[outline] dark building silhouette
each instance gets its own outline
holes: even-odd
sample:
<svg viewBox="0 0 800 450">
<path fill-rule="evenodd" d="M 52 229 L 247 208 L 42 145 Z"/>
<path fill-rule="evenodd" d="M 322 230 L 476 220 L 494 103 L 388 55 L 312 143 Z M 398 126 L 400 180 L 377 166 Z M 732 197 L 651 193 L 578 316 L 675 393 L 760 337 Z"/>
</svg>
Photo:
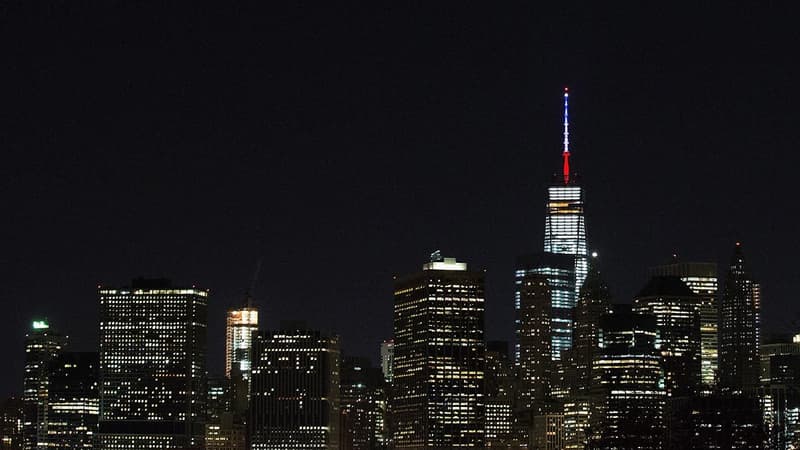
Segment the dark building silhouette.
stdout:
<svg viewBox="0 0 800 450">
<path fill-rule="evenodd" d="M 659 335 L 657 342 L 660 350 L 665 377 L 665 385 L 667 396 L 672 397 L 698 395 L 701 382 L 701 344 L 700 321 L 700 298 L 692 292 L 680 278 L 668 276 L 653 276 L 635 297 L 633 311 L 642 314 L 648 314 L 655 317 Z"/>
<path fill-rule="evenodd" d="M 737 242 L 725 281 L 724 291 L 720 305 L 719 346 L 719 377 L 720 387 L 726 392 L 740 392 L 757 386 L 759 381 L 760 305 L 760 286 L 754 281 L 747 267 L 741 245 Z"/>
<path fill-rule="evenodd" d="M 486 345 L 485 385 L 486 393 L 486 448 L 509 448 L 523 444 L 525 434 L 521 433 L 515 416 L 516 394 L 519 387 L 514 364 L 509 355 L 509 343 L 505 341 L 489 341 Z"/>
<path fill-rule="evenodd" d="M 24 419 L 24 402 L 19 398 L 8 398 L 0 402 L 0 449 L 5 450 L 21 450 L 23 447 L 23 441 L 22 426 Z"/>
<path fill-rule="evenodd" d="M 520 312 L 521 304 L 521 289 L 523 285 L 523 279 L 528 275 L 541 275 L 546 277 L 550 292 L 550 319 L 551 323 L 549 332 L 550 338 L 550 355 L 552 360 L 560 360 L 562 351 L 568 350 L 572 344 L 572 317 L 575 300 L 575 259 L 574 255 L 544 252 L 520 256 L 516 259 L 515 270 L 515 308 L 517 312 L 516 327 L 518 339 L 522 325 Z M 518 340 L 515 350 L 515 359 L 519 365 L 521 357 Z"/>
<path fill-rule="evenodd" d="M 609 288 L 600 275 L 597 265 L 596 258 L 591 258 L 588 273 L 580 294 L 574 313 L 573 347 L 570 353 L 570 360 L 574 374 L 571 378 L 571 393 L 575 396 L 589 393 L 592 381 L 592 365 L 598 349 L 600 319 L 603 315 L 611 312 L 611 296 Z"/>
<path fill-rule="evenodd" d="M 48 395 L 46 403 L 46 413 L 40 425 L 39 448 L 62 450 L 97 448 L 94 441 L 98 428 L 100 400 L 99 395 L 99 357 L 97 352 L 63 352 L 48 363 Z"/>
<path fill-rule="evenodd" d="M 115 288 L 103 287 L 98 288 L 100 304 L 100 389 L 101 401 L 99 438 L 100 448 L 117 450 L 178 449 L 203 445 L 206 390 L 206 343 L 208 290 L 191 287 L 173 287 L 167 279 L 134 279 L 130 287 Z"/>
<path fill-rule="evenodd" d="M 248 424 L 250 432 L 250 448 L 254 450 L 281 449 L 339 448 L 339 424 L 340 346 L 338 337 L 325 335 L 319 331 L 310 329 L 302 322 L 282 321 L 278 331 L 258 333 L 255 346 L 255 356 L 250 384 L 250 410 Z"/>
<path fill-rule="evenodd" d="M 691 427 L 688 436 L 688 440 L 683 442 L 683 446 L 678 448 L 688 448 L 698 450 L 725 449 L 759 450 L 768 448 L 765 442 L 766 437 L 763 431 L 761 410 L 757 399 L 751 396 L 727 395 L 714 394 L 709 396 L 694 397 L 690 399 L 687 416 Z"/>
<path fill-rule="evenodd" d="M 245 423 L 248 403 L 249 386 L 248 381 L 243 378 L 239 364 L 235 364 L 228 373 L 228 377 L 212 378 L 208 379 L 207 396 L 207 406 L 205 430 L 205 450 L 246 450 L 246 427 Z"/>
<path fill-rule="evenodd" d="M 631 313 L 630 305 L 614 305 L 613 313 L 604 315 L 600 318 L 600 348 L 593 364 L 593 395 L 595 399 L 592 415 L 592 429 L 591 448 L 606 449 L 661 449 L 663 444 L 664 422 L 664 405 L 663 374 L 659 353 L 656 347 L 658 333 L 655 316 Z"/>
<path fill-rule="evenodd" d="M 704 389 L 708 394 L 716 384 L 718 368 L 718 307 L 717 298 L 718 284 L 717 267 L 716 263 L 690 262 L 675 262 L 650 268 L 650 276 L 677 276 L 700 298 L 701 346 L 701 379 Z"/>
<path fill-rule="evenodd" d="M 393 446 L 397 449 L 471 447 L 482 448 L 485 444 L 484 355 L 484 271 L 469 271 L 466 264 L 451 258 L 444 258 L 436 251 L 419 272 L 396 278 L 394 300 L 394 349 L 393 376 L 394 392 L 391 405 L 393 420 Z"/>
<path fill-rule="evenodd" d="M 369 358 L 349 357 L 343 357 L 342 362 L 340 389 L 341 406 L 340 411 L 340 450 L 375 450 L 388 448 L 386 422 L 387 407 L 384 377 L 381 367 L 373 367 Z"/>
<path fill-rule="evenodd" d="M 758 396 L 762 406 L 768 440 L 770 448 L 785 449 L 800 448 L 800 335 L 793 338 L 771 339 L 760 347 L 760 379 L 761 385 L 758 390 Z"/>
<path fill-rule="evenodd" d="M 53 358 L 57 357 L 66 346 L 69 338 L 51 328 L 49 323 L 45 320 L 37 320 L 32 322 L 32 328 L 26 336 L 25 345 L 25 369 L 23 383 L 23 393 L 22 397 L 24 409 L 23 432 L 23 448 L 27 450 L 37 449 L 39 445 L 38 438 L 46 432 L 42 427 L 46 422 L 48 390 L 47 378 L 48 374 L 48 365 Z"/>
</svg>

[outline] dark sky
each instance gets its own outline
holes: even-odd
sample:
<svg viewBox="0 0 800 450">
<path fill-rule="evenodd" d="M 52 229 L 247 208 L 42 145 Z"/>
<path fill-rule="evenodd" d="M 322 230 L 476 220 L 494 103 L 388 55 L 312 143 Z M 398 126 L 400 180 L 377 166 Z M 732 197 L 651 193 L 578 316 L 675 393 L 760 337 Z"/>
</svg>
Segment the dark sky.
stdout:
<svg viewBox="0 0 800 450">
<path fill-rule="evenodd" d="M 763 282 L 764 316 L 768 330 L 791 331 L 798 315 L 797 191 L 800 109 L 797 11 L 769 7 L 688 8 L 549 6 L 527 4 L 398 2 L 357 7 L 300 2 L 218 3 L 220 9 L 169 2 L 9 1 L 0 6 L 0 200 L 3 213 L 0 243 L 0 296 L 4 316 L 0 330 L 0 395 L 21 390 L 24 335 L 33 317 L 43 316 L 72 337 L 77 350 L 97 347 L 97 285 L 125 285 L 134 276 L 164 276 L 211 289 L 209 372 L 221 373 L 225 308 L 240 301 L 259 255 L 265 258 L 256 294 L 268 329 L 283 319 L 305 318 L 314 326 L 341 333 L 346 353 L 376 357 L 380 340 L 392 336 L 392 275 L 417 270 L 435 248 L 487 271 L 487 337 L 513 338 L 512 276 L 514 256 L 542 248 L 545 187 L 560 164 L 561 88 L 570 85 L 573 159 L 586 187 L 589 246 L 601 253 L 604 273 L 619 301 L 628 301 L 645 282 L 646 268 L 677 252 L 686 259 L 726 262 L 737 239 L 742 241 L 754 273 Z"/>
</svg>

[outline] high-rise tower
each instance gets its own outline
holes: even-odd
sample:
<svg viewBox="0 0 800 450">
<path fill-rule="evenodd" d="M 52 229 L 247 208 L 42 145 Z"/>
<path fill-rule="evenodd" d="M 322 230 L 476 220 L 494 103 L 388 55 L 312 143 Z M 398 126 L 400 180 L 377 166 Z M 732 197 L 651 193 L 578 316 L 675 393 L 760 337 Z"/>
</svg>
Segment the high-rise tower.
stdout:
<svg viewBox="0 0 800 450">
<path fill-rule="evenodd" d="M 311 330 L 304 322 L 282 321 L 278 331 L 258 333 L 256 341 L 251 384 L 251 397 L 248 426 L 250 430 L 250 448 L 254 450 L 293 449 L 339 449 L 339 434 L 338 429 L 340 409 L 340 345 L 338 336 L 327 336 L 317 330 Z"/>
<path fill-rule="evenodd" d="M 239 369 L 243 378 L 249 382 L 253 355 L 253 345 L 259 322 L 258 314 L 258 310 L 249 303 L 246 306 L 229 309 L 227 313 L 226 328 L 225 373 L 227 378 L 231 378 L 231 372 L 234 367 Z"/>
<path fill-rule="evenodd" d="M 261 266 L 261 259 L 257 263 L 249 290 L 245 293 L 245 300 L 242 306 L 229 309 L 227 313 L 226 328 L 225 369 L 225 377 L 231 379 L 231 371 L 235 368 L 239 370 L 243 379 L 249 384 L 251 368 L 253 359 L 253 346 L 259 323 L 259 311 L 253 304 L 253 298 Z"/>
<path fill-rule="evenodd" d="M 757 385 L 759 380 L 760 294 L 760 286 L 752 278 L 747 268 L 741 246 L 737 242 L 731 261 L 720 306 L 719 345 L 719 382 L 723 390 L 738 391 Z"/>
<path fill-rule="evenodd" d="M 49 323 L 45 320 L 38 320 L 33 322 L 31 332 L 26 335 L 25 348 L 25 371 L 23 383 L 23 396 L 24 410 L 23 431 L 24 439 L 23 448 L 26 450 L 38 448 L 37 437 L 42 432 L 41 425 L 46 423 L 48 391 L 47 372 L 50 361 L 58 356 L 67 344 L 67 337 L 50 328 Z"/>
<path fill-rule="evenodd" d="M 584 208 L 585 194 L 583 188 L 578 184 L 575 174 L 570 173 L 570 162 L 568 104 L 569 94 L 566 87 L 564 93 L 563 149 L 562 153 L 563 163 L 562 177 L 548 187 L 547 210 L 545 225 L 544 252 L 567 254 L 575 256 L 575 272 L 574 295 L 571 302 L 573 307 L 588 270 L 586 228 L 584 214 Z"/>
<path fill-rule="evenodd" d="M 701 343 L 701 372 L 702 382 L 707 390 L 715 384 L 718 367 L 718 337 L 717 278 L 717 267 L 716 263 L 676 262 L 650 268 L 650 276 L 678 276 L 694 293 L 700 297 Z"/>
<path fill-rule="evenodd" d="M 666 392 L 669 397 L 698 395 L 701 382 L 700 299 L 680 278 L 669 276 L 653 276 L 635 297 L 632 309 L 635 313 L 651 315 L 655 318 L 659 335 L 656 341 L 660 350 L 662 366 L 664 370 Z"/>
<path fill-rule="evenodd" d="M 587 394 L 592 381 L 592 364 L 598 350 L 599 336 L 599 323 L 602 316 L 611 312 L 611 296 L 610 289 L 600 275 L 596 259 L 593 259 L 576 307 L 574 311 L 574 318 L 575 322 L 573 336 L 573 346 L 571 354 L 572 369 L 575 373 L 571 390 L 573 394 Z"/>
<path fill-rule="evenodd" d="M 588 448 L 630 448 L 654 450 L 663 448 L 662 443 L 664 402 L 663 375 L 657 342 L 658 338 L 657 324 L 655 316 L 632 313 L 629 305 L 615 305 L 611 314 L 602 315 L 599 324 L 599 345 L 592 367 L 594 406 L 592 416 L 592 443 Z"/>
<path fill-rule="evenodd" d="M 98 428 L 99 406 L 98 371 L 98 352 L 63 352 L 48 363 L 48 396 L 45 416 L 39 426 L 38 449 L 87 449 L 96 448 L 93 440 Z"/>
<path fill-rule="evenodd" d="M 394 417 L 393 430 L 394 449 L 450 448 L 459 447 L 485 448 L 484 357 L 484 271 L 468 271 L 466 263 L 458 262 L 453 258 L 444 258 L 436 251 L 422 271 L 396 278 L 394 301 L 394 355 L 393 374 L 394 394 L 391 400 L 391 409 Z"/>
<path fill-rule="evenodd" d="M 116 288 L 99 287 L 98 291 L 100 303 L 100 403 L 99 448 L 120 450 L 150 450 L 181 449 L 202 445 L 206 392 L 206 343 L 208 291 L 192 287 L 176 288 L 166 279 L 135 279 L 130 287 Z"/>
</svg>

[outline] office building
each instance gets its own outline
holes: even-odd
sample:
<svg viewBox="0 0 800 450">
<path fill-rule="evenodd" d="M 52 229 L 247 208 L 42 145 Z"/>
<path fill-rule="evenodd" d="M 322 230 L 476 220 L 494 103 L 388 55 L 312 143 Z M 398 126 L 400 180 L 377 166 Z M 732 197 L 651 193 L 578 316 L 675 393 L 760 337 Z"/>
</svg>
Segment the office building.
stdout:
<svg viewBox="0 0 800 450">
<path fill-rule="evenodd" d="M 486 425 L 486 448 L 508 448 L 520 445 L 522 440 L 519 435 L 518 426 L 515 420 L 515 398 L 518 388 L 514 365 L 509 355 L 508 342 L 504 341 L 489 341 L 486 345 L 485 359 Z"/>
<path fill-rule="evenodd" d="M 701 377 L 703 388 L 707 393 L 715 385 L 718 369 L 718 311 L 717 298 L 718 284 L 717 267 L 716 263 L 690 262 L 681 262 L 675 261 L 669 264 L 657 266 L 650 269 L 650 276 L 672 276 L 679 277 L 700 300 L 701 366 Z"/>
<path fill-rule="evenodd" d="M 205 425 L 205 445 L 204 450 L 247 450 L 246 430 L 246 426 L 240 422 L 237 416 L 231 412 L 227 411 L 221 413 L 218 419 Z"/>
<path fill-rule="evenodd" d="M 600 318 L 611 311 L 611 296 L 609 288 L 600 275 L 596 258 L 592 258 L 587 276 L 581 290 L 579 299 L 574 311 L 573 347 L 570 352 L 570 362 L 571 368 L 574 372 L 571 382 L 570 390 L 573 395 L 585 395 L 589 391 L 592 381 L 592 365 L 596 355 L 599 341 L 599 326 Z"/>
<path fill-rule="evenodd" d="M 168 279 L 134 279 L 130 286 L 121 288 L 99 287 L 100 311 L 100 417 L 99 440 L 100 448 L 114 450 L 182 449 L 203 444 L 206 389 L 206 346 L 208 290 L 191 287 L 173 287 Z"/>
<path fill-rule="evenodd" d="M 537 450 L 562 450 L 564 447 L 564 428 L 563 426 L 564 418 L 563 414 L 553 413 L 539 414 L 534 417 L 531 443 L 530 448 Z"/>
<path fill-rule="evenodd" d="M 394 393 L 391 406 L 393 417 L 393 440 L 395 449 L 468 447 L 483 448 L 485 444 L 484 355 L 484 271 L 469 271 L 466 263 L 458 262 L 453 258 L 442 258 L 439 252 L 435 252 L 420 272 L 396 278 L 394 300 Z"/>
<path fill-rule="evenodd" d="M 244 379 L 249 381 L 251 368 L 253 340 L 258 330 L 259 318 L 259 314 L 258 310 L 250 305 L 231 309 L 227 311 L 226 329 L 225 368 L 225 377 L 231 378 L 231 370 L 235 366 L 239 369 Z"/>
<path fill-rule="evenodd" d="M 371 362 L 368 358 L 350 357 L 344 357 L 342 363 L 340 390 L 341 405 L 340 436 L 340 450 L 375 450 L 388 448 L 387 433 L 387 406 L 384 376 L 381 368 L 372 366 Z"/>
<path fill-rule="evenodd" d="M 719 381 L 724 392 L 740 392 L 758 386 L 760 367 L 759 351 L 760 337 L 760 287 L 749 272 L 740 243 L 736 243 L 734 252 L 726 278 L 724 290 L 720 305 L 719 346 Z"/>
<path fill-rule="evenodd" d="M 524 278 L 529 275 L 542 275 L 547 279 L 550 295 L 550 330 L 546 333 L 550 334 L 550 356 L 553 361 L 560 361 L 562 352 L 570 349 L 572 345 L 572 328 L 574 301 L 575 297 L 574 290 L 574 257 L 569 255 L 552 253 L 537 253 L 520 256 L 516 259 L 515 280 L 515 301 L 516 319 L 515 323 L 517 336 L 520 336 L 522 324 L 521 299 Z M 521 362 L 519 339 L 515 351 L 515 356 L 517 364 Z"/>
<path fill-rule="evenodd" d="M 230 373 L 230 377 L 216 377 L 208 379 L 207 386 L 205 437 L 205 450 L 246 450 L 246 427 L 245 423 L 248 404 L 248 383 L 242 376 L 238 365 L 234 365 Z"/>
<path fill-rule="evenodd" d="M 38 445 L 39 449 L 52 449 L 63 450 L 96 448 L 94 440 L 98 429 L 99 409 L 100 404 L 98 379 L 99 373 L 99 358 L 97 352 L 62 352 L 48 363 L 48 396 L 46 404 L 46 413 L 39 427 Z"/>
<path fill-rule="evenodd" d="M 684 442 L 682 448 L 688 448 L 700 450 L 723 449 L 739 449 L 756 450 L 767 449 L 767 438 L 764 432 L 761 411 L 758 400 L 752 396 L 726 395 L 715 394 L 690 398 L 689 419 L 691 427 L 688 441 Z"/>
<path fill-rule="evenodd" d="M 771 338 L 760 347 L 760 381 L 761 385 L 758 389 L 758 396 L 761 405 L 769 442 L 770 448 L 783 449 L 791 449 L 800 447 L 800 345 L 795 336 L 794 340 L 786 338 Z"/>
<path fill-rule="evenodd" d="M 248 424 L 250 431 L 250 448 L 254 450 L 279 449 L 339 449 L 340 346 L 338 337 L 325 335 L 318 331 L 309 329 L 303 322 L 283 321 L 278 331 L 258 333 L 255 347 L 255 356 L 250 385 L 250 408 Z"/>
<path fill-rule="evenodd" d="M 586 395 L 582 396 L 575 395 L 571 395 L 569 399 L 564 402 L 563 409 L 563 450 L 583 450 L 587 448 L 591 431 L 592 405 L 592 398 Z"/>
<path fill-rule="evenodd" d="M 0 402 L 0 449 L 5 450 L 21 450 L 23 446 L 24 403 L 21 399 L 11 397 Z"/>
<path fill-rule="evenodd" d="M 552 372 L 551 347 L 551 292 L 547 276 L 531 273 L 523 277 L 519 286 L 519 306 L 516 310 L 517 334 L 519 357 L 520 389 L 518 393 L 520 402 L 519 406 L 523 409 L 528 410 L 534 415 L 542 411 L 545 403 L 549 398 Z"/>
<path fill-rule="evenodd" d="M 46 423 L 48 388 L 47 378 L 49 363 L 62 352 L 67 344 L 68 338 L 51 328 L 47 320 L 34 320 L 25 341 L 25 361 L 22 398 L 24 411 L 23 430 L 23 449 L 28 450 L 38 449 L 38 438 L 44 431 L 41 427 Z"/>
<path fill-rule="evenodd" d="M 382 341 L 380 349 L 381 367 L 384 377 L 385 381 L 388 383 L 392 383 L 393 376 L 392 375 L 392 369 L 394 353 L 394 343 L 392 339 Z"/>
<path fill-rule="evenodd" d="M 658 337 L 656 318 L 652 316 L 632 313 L 629 305 L 614 305 L 613 312 L 600 318 L 599 349 L 593 365 L 593 395 L 596 399 L 592 414 L 592 426 L 593 434 L 590 440 L 591 448 L 614 448 L 661 449 L 663 441 L 664 383 L 659 351 L 656 346 Z"/>
<path fill-rule="evenodd" d="M 680 278 L 668 276 L 653 276 L 634 299 L 633 313 L 652 315 L 655 319 L 659 334 L 656 343 L 660 351 L 665 377 L 666 394 L 670 397 L 694 396 L 700 392 L 701 378 L 701 365 L 700 298 L 693 293 Z"/>
</svg>

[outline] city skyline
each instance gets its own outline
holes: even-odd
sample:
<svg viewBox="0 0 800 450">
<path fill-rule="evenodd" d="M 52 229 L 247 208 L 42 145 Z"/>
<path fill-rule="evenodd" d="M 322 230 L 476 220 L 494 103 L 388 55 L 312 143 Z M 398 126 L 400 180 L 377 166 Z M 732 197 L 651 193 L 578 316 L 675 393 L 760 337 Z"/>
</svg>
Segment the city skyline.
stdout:
<svg viewBox="0 0 800 450">
<path fill-rule="evenodd" d="M 172 278 L 177 285 L 209 287 L 209 372 L 223 374 L 225 311 L 240 304 L 256 259 L 265 259 L 256 299 L 262 329 L 274 329 L 281 319 L 303 319 L 322 331 L 340 333 L 345 354 L 378 359 L 378 344 L 391 337 L 392 275 L 405 273 L 436 248 L 486 271 L 486 338 L 513 341 L 513 272 L 516 256 L 540 250 L 547 181 L 561 169 L 561 88 L 571 86 L 571 163 L 587 190 L 586 216 L 591 250 L 599 251 L 604 276 L 616 302 L 629 302 L 648 279 L 647 268 L 670 262 L 673 252 L 684 262 L 711 262 L 726 268 L 732 242 L 741 241 L 763 290 L 763 331 L 791 332 L 797 329 L 792 256 L 800 252 L 791 224 L 795 135 L 796 64 L 785 59 L 794 39 L 778 25 L 757 36 L 739 36 L 736 24 L 772 20 L 774 11 L 756 13 L 746 20 L 736 11 L 722 12 L 732 25 L 705 22 L 705 9 L 686 19 L 691 30 L 711 29 L 698 40 L 669 30 L 670 14 L 651 23 L 627 19 L 620 31 L 606 30 L 600 10 L 500 11 L 487 23 L 481 10 L 429 11 L 429 18 L 413 28 L 426 45 L 404 43 L 399 36 L 411 14 L 398 17 L 370 9 L 354 15 L 327 10 L 301 14 L 289 6 L 276 19 L 321 33 L 299 36 L 282 22 L 258 32 L 232 24 L 261 25 L 257 20 L 225 15 L 219 32 L 208 21 L 176 10 L 85 11 L 95 25 L 88 31 L 61 6 L 38 16 L 32 6 L 8 11 L 24 20 L 10 21 L 2 34 L 20 47 L 3 79 L 17 87 L 6 102 L 15 113 L 4 121 L 1 193 L 10 213 L 4 228 L 2 301 L 14 308 L 0 334 L 5 343 L 0 354 L 11 366 L 0 378 L 4 396 L 21 392 L 24 338 L 33 319 L 44 318 L 70 338 L 70 351 L 91 351 L 98 345 L 96 286 L 120 286 L 139 275 Z M 89 50 L 94 30 L 111 37 L 98 44 L 109 60 L 100 63 Z M 157 33 L 128 40 L 136 28 L 127 13 L 149 25 Z M 337 17 L 354 29 L 313 27 Z M 247 64 L 228 72 L 227 54 Z M 273 40 L 295 42 L 295 50 L 267 44 Z M 63 37 L 47 21 L 63 21 Z M 759 214 L 742 212 L 753 203 L 760 205 Z M 650 10 L 625 11 L 624 20 Z M 356 309 L 370 320 L 349 318 Z M 319 277 L 309 284 L 308 270 Z M 628 32 L 643 37 L 629 42 Z"/>
</svg>

